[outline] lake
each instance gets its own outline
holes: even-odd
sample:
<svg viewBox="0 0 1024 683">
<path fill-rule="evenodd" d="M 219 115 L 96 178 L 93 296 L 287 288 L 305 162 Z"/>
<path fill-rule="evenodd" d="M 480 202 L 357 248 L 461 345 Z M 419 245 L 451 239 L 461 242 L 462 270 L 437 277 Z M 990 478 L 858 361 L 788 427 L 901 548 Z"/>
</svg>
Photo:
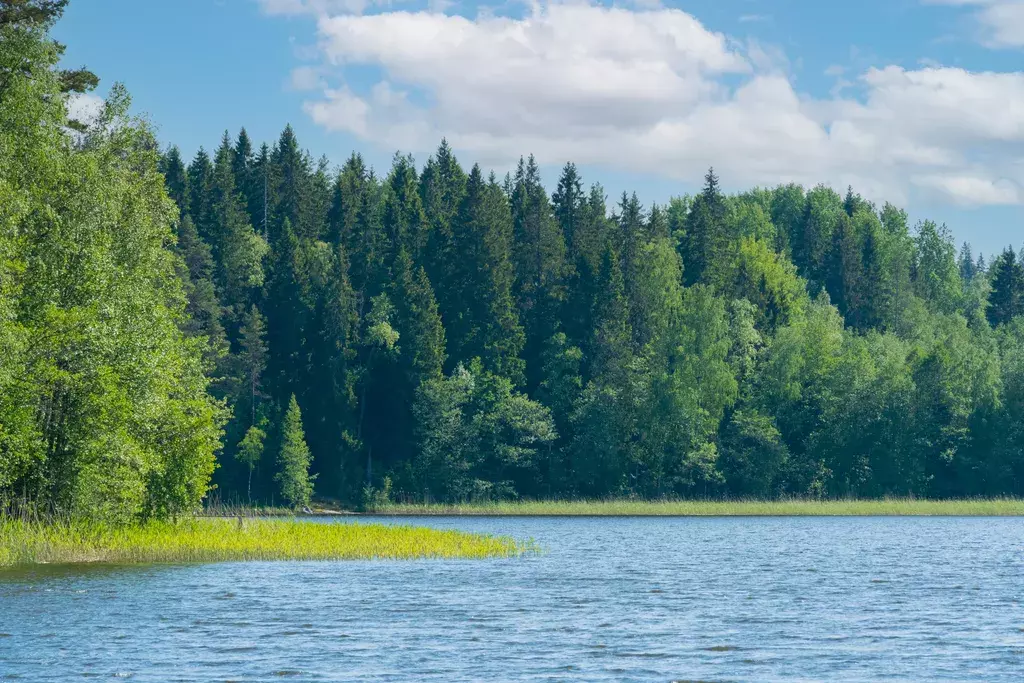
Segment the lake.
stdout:
<svg viewBox="0 0 1024 683">
<path fill-rule="evenodd" d="M 409 561 L 238 563 L 182 566 L 43 568 L 0 572 L 0 679 L 35 681 L 127 678 L 134 681 L 777 681 L 1021 681 L 1024 677 L 1024 518 L 441 518 L 388 520 L 533 538 L 546 550 L 536 557 L 482 561 Z M 346 518 L 323 523 L 359 523 Z"/>
</svg>

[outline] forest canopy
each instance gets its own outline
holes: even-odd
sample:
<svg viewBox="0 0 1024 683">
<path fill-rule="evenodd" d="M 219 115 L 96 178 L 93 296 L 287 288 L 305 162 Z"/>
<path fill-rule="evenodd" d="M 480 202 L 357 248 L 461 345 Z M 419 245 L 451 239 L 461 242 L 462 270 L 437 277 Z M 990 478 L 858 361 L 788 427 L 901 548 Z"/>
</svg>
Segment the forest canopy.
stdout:
<svg viewBox="0 0 1024 683">
<path fill-rule="evenodd" d="M 459 162 L 446 141 L 419 167 L 411 156 L 396 154 L 390 169 L 379 175 L 355 153 L 338 169 L 304 150 L 289 126 L 270 144 L 256 145 L 244 129 L 186 161 L 174 145 L 162 151 L 148 125 L 128 116 L 129 97 L 116 85 L 97 121 L 69 122 L 68 96 L 96 85 L 94 75 L 57 69 L 61 48 L 45 35 L 63 3 L 6 3 L 53 8 L 54 15 L 0 14 L 0 388 L 0 496 L 109 517 L 170 516 L 196 508 L 213 484 L 222 499 L 307 505 L 311 496 L 352 504 L 388 494 L 418 501 L 564 497 L 992 496 L 1024 494 L 1024 259 L 1009 248 L 989 261 L 954 243 L 947 227 L 926 220 L 911 226 L 905 211 L 828 188 L 785 185 L 726 195 L 710 169 L 698 194 L 647 207 L 626 192 L 613 202 L 568 162 L 549 195 L 532 156 L 503 177 Z"/>
</svg>

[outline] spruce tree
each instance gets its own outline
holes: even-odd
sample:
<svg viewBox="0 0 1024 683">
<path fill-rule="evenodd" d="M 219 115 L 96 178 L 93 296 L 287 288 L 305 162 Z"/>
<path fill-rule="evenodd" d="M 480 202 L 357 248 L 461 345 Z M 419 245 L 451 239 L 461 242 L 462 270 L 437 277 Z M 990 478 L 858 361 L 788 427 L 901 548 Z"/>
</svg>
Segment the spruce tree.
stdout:
<svg viewBox="0 0 1024 683">
<path fill-rule="evenodd" d="M 259 222 L 253 217 L 253 210 L 258 210 L 263 198 L 263 186 L 262 177 L 257 176 L 256 160 L 254 153 L 252 142 L 244 126 L 236 138 L 232 152 L 232 167 L 236 189 L 240 195 L 250 225 L 259 226 Z"/>
<path fill-rule="evenodd" d="M 468 178 L 464 197 L 453 225 L 453 236 L 461 255 L 453 271 L 453 288 L 448 297 L 449 310 L 442 312 L 449 338 L 451 363 L 468 362 L 479 356 L 487 370 L 519 382 L 522 378 L 523 367 L 519 355 L 524 342 L 512 293 L 514 272 L 511 260 L 511 218 L 507 200 L 493 175 L 485 183 L 479 166 L 475 164 Z"/>
<path fill-rule="evenodd" d="M 523 354 L 526 365 L 528 390 L 534 388 L 541 380 L 543 345 L 559 327 L 561 310 L 565 297 L 565 241 L 543 186 L 535 159 L 532 154 L 525 163 L 521 159 L 517 170 L 511 203 L 513 227 L 513 259 L 516 274 L 515 293 L 526 335 L 526 341 Z"/>
<path fill-rule="evenodd" d="M 320 478 L 318 485 L 322 493 L 343 499 L 352 494 L 350 487 L 357 478 L 350 473 L 355 465 L 350 457 L 355 451 L 356 425 L 355 421 L 356 393 L 359 370 L 357 366 L 359 327 L 357 295 L 350 282 L 348 258 L 343 246 L 335 245 L 328 270 L 321 277 L 317 277 L 313 294 L 315 302 L 306 342 L 310 370 L 308 380 L 303 387 L 307 401 L 307 439 L 314 456 L 314 463 Z"/>
<path fill-rule="evenodd" d="M 400 359 L 410 386 L 413 390 L 424 380 L 441 377 L 445 359 L 445 330 L 442 324 L 434 294 L 425 271 L 422 267 L 415 267 L 408 253 L 403 249 L 397 255 L 393 269 L 392 299 L 395 303 L 395 314 L 394 325 L 401 341 Z"/>
<path fill-rule="evenodd" d="M 579 232 L 586 217 L 585 213 L 587 197 L 583 190 L 582 181 L 574 163 L 568 162 L 563 168 L 556 190 L 552 193 L 551 200 L 555 216 L 562 231 L 569 264 L 575 264 L 580 255 Z"/>
<path fill-rule="evenodd" d="M 467 176 L 459 164 L 446 140 L 442 140 L 437 152 L 428 160 L 420 177 L 420 192 L 423 206 L 429 223 L 426 254 L 426 268 L 430 280 L 434 285 L 442 315 L 446 320 L 459 305 L 456 299 L 460 290 L 457 282 L 460 256 L 456 242 L 454 224 L 466 190 Z"/>
<path fill-rule="evenodd" d="M 296 397 L 292 393 L 281 427 L 278 463 L 279 470 L 275 478 L 278 483 L 281 496 L 292 508 L 308 507 L 313 491 L 313 481 L 316 476 L 311 476 L 309 470 L 311 462 L 310 453 L 306 443 L 301 413 Z"/>
<path fill-rule="evenodd" d="M 414 261 L 421 262 L 425 250 L 427 234 L 426 218 L 418 188 L 418 181 L 413 157 L 395 154 L 391 171 L 386 181 L 387 188 L 385 192 L 382 221 L 388 240 L 393 255 L 403 248 Z"/>
<path fill-rule="evenodd" d="M 964 242 L 961 247 L 958 264 L 959 265 L 961 277 L 965 283 L 970 283 L 978 273 L 977 267 L 977 263 L 974 259 L 969 242 Z"/>
<path fill-rule="evenodd" d="M 270 166 L 269 181 L 273 190 L 273 202 L 270 209 L 271 219 L 269 229 L 270 243 L 274 244 L 281 235 L 281 231 L 286 220 L 297 237 L 315 237 L 316 227 L 316 220 L 311 214 L 311 186 L 312 164 L 308 154 L 302 153 L 291 125 L 286 125 L 270 155 Z"/>
<path fill-rule="evenodd" d="M 208 154 L 201 146 L 187 169 L 188 189 L 188 210 L 199 236 L 205 241 L 212 246 L 213 239 L 212 234 L 214 230 L 211 204 L 212 196 L 211 188 L 213 179 L 213 167 Z"/>
<path fill-rule="evenodd" d="M 863 266 L 863 243 L 856 225 L 850 216 L 844 214 L 840 216 L 832 236 L 832 244 L 827 258 L 825 274 L 825 285 L 832 301 L 851 325 L 860 326 L 863 302 L 860 289 Z"/>
<path fill-rule="evenodd" d="M 725 248 L 726 236 L 725 216 L 726 210 L 725 203 L 719 187 L 719 181 L 712 167 L 705 176 L 705 184 L 701 194 L 696 197 L 692 205 L 687 219 L 686 232 L 681 246 L 684 263 L 684 277 L 688 285 L 708 281 L 711 268 L 718 264 Z"/>
<path fill-rule="evenodd" d="M 268 246 L 253 230 L 249 222 L 243 198 L 235 184 L 235 174 L 232 168 L 233 154 L 226 131 L 217 155 L 210 187 L 211 245 L 217 265 L 216 278 L 221 302 L 227 309 L 236 326 L 251 300 L 253 289 L 263 286 L 264 274 L 262 261 Z"/>
<path fill-rule="evenodd" d="M 1014 317 L 1024 314 L 1024 268 L 1018 260 L 1013 248 L 1009 247 L 990 265 L 991 281 L 991 287 L 987 316 L 990 323 L 994 327 L 1010 322 Z"/>
<path fill-rule="evenodd" d="M 308 323 L 308 309 L 303 296 L 301 277 L 303 266 L 300 250 L 300 242 L 292 230 L 290 221 L 286 219 L 283 223 L 273 252 L 269 279 L 267 283 L 266 312 L 268 323 L 268 378 L 274 397 L 280 397 L 301 391 L 307 368 L 303 362 L 303 339 Z"/>
<path fill-rule="evenodd" d="M 171 146 L 165 155 L 161 158 L 160 171 L 164 176 L 166 189 L 168 194 L 178 207 L 179 211 L 179 220 L 183 219 L 188 213 L 189 207 L 189 188 L 187 171 L 180 155 L 180 151 L 177 146 Z"/>
<path fill-rule="evenodd" d="M 589 376 L 602 382 L 619 381 L 630 356 L 630 343 L 632 335 L 628 314 L 628 304 L 619 256 L 610 241 L 605 248 L 598 277 L 593 310 L 592 334 L 589 345 Z"/>
<path fill-rule="evenodd" d="M 334 182 L 330 210 L 328 216 L 328 240 L 335 244 L 343 244 L 348 252 L 352 249 L 355 237 L 361 229 L 360 220 L 367 191 L 368 171 L 360 154 L 353 153 L 345 163 Z"/>
</svg>

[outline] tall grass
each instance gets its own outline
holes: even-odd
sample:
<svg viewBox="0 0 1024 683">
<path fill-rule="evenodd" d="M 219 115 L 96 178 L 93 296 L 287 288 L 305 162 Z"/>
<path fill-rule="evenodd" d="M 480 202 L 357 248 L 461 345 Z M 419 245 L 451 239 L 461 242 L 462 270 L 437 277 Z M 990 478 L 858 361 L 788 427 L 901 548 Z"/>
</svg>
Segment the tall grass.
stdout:
<svg viewBox="0 0 1024 683">
<path fill-rule="evenodd" d="M 448 505 L 440 504 L 389 504 L 375 507 L 371 513 L 386 515 L 464 515 L 555 516 L 944 516 L 1024 516 L 1024 499 L 992 499 L 935 500 L 901 499 L 855 500 L 803 500 L 797 499 L 769 501 L 748 500 L 724 501 L 677 500 L 673 501 L 608 500 L 486 502 Z"/>
<path fill-rule="evenodd" d="M 517 556 L 532 549 L 532 545 L 507 538 L 420 527 L 357 523 L 325 523 L 275 519 L 192 519 L 176 523 L 153 523 L 123 527 L 112 527 L 90 523 L 39 522 L 13 518 L 0 518 L 0 567 L 42 563 L 171 563 L 258 560 L 349 560 L 353 559 L 482 558 Z"/>
</svg>

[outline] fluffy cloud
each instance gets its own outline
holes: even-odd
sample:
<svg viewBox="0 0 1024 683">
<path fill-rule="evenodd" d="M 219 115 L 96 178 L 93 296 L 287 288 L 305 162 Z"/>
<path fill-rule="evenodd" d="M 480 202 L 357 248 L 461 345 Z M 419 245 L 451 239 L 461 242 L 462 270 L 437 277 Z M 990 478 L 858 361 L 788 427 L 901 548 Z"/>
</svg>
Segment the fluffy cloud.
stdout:
<svg viewBox="0 0 1024 683">
<path fill-rule="evenodd" d="M 521 154 L 533 152 L 543 164 L 573 161 L 694 180 L 712 163 L 732 185 L 825 181 L 842 188 L 850 182 L 868 196 L 902 202 L 915 191 L 965 205 L 1018 203 L 1023 199 L 1024 170 L 1016 161 L 1024 144 L 1024 73 L 975 73 L 940 66 L 909 70 L 893 66 L 851 75 L 846 97 L 814 98 L 796 91 L 779 58 L 767 59 L 765 50 L 708 30 L 693 16 L 675 9 L 638 10 L 577 3 L 534 5 L 521 19 L 482 13 L 473 19 L 436 12 L 386 12 L 367 16 L 326 12 L 318 13 L 319 47 L 331 82 L 305 108 L 317 124 L 393 149 L 420 152 L 432 149 L 442 136 L 470 157 L 491 165 L 506 165 Z M 349 65 L 372 66 L 383 75 L 373 88 L 359 89 L 343 80 Z M 307 6 L 330 0 L 263 0 Z"/>
<path fill-rule="evenodd" d="M 982 32 L 982 41 L 987 45 L 994 48 L 1017 47 L 1024 47 L 1024 0 L 924 0 L 926 4 L 937 4 L 957 6 L 966 6 L 975 8 L 974 16 Z"/>
</svg>

